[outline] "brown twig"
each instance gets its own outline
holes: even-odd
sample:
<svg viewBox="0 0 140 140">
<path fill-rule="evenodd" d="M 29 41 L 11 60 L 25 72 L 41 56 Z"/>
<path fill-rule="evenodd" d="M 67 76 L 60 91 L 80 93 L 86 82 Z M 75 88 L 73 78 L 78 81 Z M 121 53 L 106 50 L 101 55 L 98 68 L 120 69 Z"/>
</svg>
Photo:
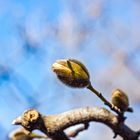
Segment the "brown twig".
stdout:
<svg viewBox="0 0 140 140">
<path fill-rule="evenodd" d="M 14 120 L 14 124 L 19 124 L 21 125 L 28 130 L 31 131 L 35 129 L 37 129 L 43 132 L 44 133 L 53 140 L 69 140 L 69 139 L 63 131 L 67 128 L 74 125 L 84 123 L 88 123 L 92 121 L 99 122 L 104 124 L 111 128 L 115 134 L 119 135 L 125 140 L 138 140 L 139 134 L 138 132 L 134 131 L 124 124 L 124 122 L 119 123 L 118 117 L 106 109 L 104 108 L 91 107 L 93 108 L 88 107 L 86 108 L 82 108 L 69 111 L 65 112 L 61 114 L 49 116 L 44 116 L 35 110 L 28 110 L 21 115 L 21 116 Z"/>
<path fill-rule="evenodd" d="M 104 103 L 106 105 L 112 110 L 118 114 L 122 121 L 126 120 L 125 119 L 124 115 L 123 111 L 122 113 L 120 109 L 110 103 L 102 94 L 103 93 L 101 93 L 94 88 L 91 84 L 91 83 L 87 86 L 87 90 L 88 89 L 97 95 Z"/>
</svg>

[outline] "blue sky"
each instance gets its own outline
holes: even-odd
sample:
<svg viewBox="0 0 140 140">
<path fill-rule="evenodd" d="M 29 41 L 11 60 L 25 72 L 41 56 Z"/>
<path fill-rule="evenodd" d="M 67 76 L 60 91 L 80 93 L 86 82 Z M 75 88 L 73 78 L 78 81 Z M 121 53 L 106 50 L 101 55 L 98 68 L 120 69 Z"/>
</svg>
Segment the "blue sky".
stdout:
<svg viewBox="0 0 140 140">
<path fill-rule="evenodd" d="M 62 112 L 69 109 L 83 106 L 94 105 L 99 106 L 104 105 L 90 94 L 86 89 L 72 89 L 59 82 L 51 70 L 51 65 L 56 59 L 67 58 L 75 58 L 81 60 L 88 68 L 91 74 L 91 79 L 95 86 L 102 91 L 109 97 L 109 93 L 114 87 L 119 86 L 129 92 L 133 90 L 126 81 L 133 81 L 132 87 L 139 85 L 140 80 L 134 77 L 132 69 L 126 70 L 126 66 L 119 66 L 125 68 L 122 70 L 115 71 L 121 74 L 117 75 L 118 83 L 111 75 L 116 67 L 120 65 L 119 57 L 116 56 L 124 53 L 130 56 L 134 51 L 135 57 L 130 57 L 130 62 L 136 65 L 136 76 L 139 71 L 140 64 L 139 59 L 140 54 L 139 49 L 140 39 L 139 41 L 140 31 L 139 26 L 140 18 L 138 10 L 140 5 L 138 1 L 126 0 L 123 1 L 119 0 L 104 0 L 96 1 L 84 0 L 83 2 L 70 0 L 66 1 L 62 0 L 46 0 L 42 1 L 36 0 L 21 1 L 17 0 L 1 0 L 0 5 L 0 83 L 0 130 L 4 133 L 0 138 L 4 140 L 10 131 L 18 127 L 16 127 L 11 125 L 12 120 L 20 114 L 26 109 L 32 107 L 36 108 L 41 112 L 45 114 L 50 114 Z M 134 116 L 137 118 L 137 112 L 139 112 L 139 99 L 137 97 L 138 93 L 136 90 L 131 102 L 136 108 L 136 112 Z M 90 7 L 90 2 L 93 7 L 93 15 L 88 11 Z M 135 125 L 135 121 L 130 121 L 127 123 Z M 127 114 L 130 118 L 134 115 Z M 82 138 L 86 138 L 86 133 Z M 80 99 L 81 103 L 76 101 Z M 136 46 L 138 51 L 135 51 Z M 107 79 L 103 77 L 108 76 Z M 107 83 L 112 83 L 108 85 Z"/>
</svg>

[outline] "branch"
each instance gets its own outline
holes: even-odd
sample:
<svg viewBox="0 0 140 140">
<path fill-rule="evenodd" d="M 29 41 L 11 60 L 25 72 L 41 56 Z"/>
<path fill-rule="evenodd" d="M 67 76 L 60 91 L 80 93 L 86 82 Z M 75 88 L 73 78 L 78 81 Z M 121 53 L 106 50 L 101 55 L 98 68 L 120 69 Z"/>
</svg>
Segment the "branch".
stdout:
<svg viewBox="0 0 140 140">
<path fill-rule="evenodd" d="M 139 132 L 134 131 L 124 124 L 124 122 L 120 122 L 117 116 L 112 113 L 106 109 L 105 108 L 101 108 L 93 107 L 92 108 L 88 107 L 86 108 L 82 108 L 69 111 L 56 115 L 48 116 L 44 116 L 39 113 L 35 110 L 28 110 L 21 115 L 21 116 L 16 119 L 15 119 L 13 123 L 17 125 L 18 124 L 22 125 L 25 128 L 29 131 L 31 131 L 37 129 L 41 131 L 54 140 L 69 140 L 69 139 L 65 134 L 63 131 L 67 128 L 74 125 L 84 123 L 88 123 L 92 121 L 99 122 L 104 124 L 111 128 L 115 134 L 115 135 L 119 135 L 125 140 L 138 140 L 139 134 Z"/>
</svg>

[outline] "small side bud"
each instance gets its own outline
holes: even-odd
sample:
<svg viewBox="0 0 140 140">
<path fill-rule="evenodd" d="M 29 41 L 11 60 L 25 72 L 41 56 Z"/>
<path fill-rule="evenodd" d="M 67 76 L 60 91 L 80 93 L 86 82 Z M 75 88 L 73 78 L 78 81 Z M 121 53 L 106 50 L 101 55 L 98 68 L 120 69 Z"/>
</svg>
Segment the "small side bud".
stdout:
<svg viewBox="0 0 140 140">
<path fill-rule="evenodd" d="M 63 60 L 58 60 L 52 65 L 52 69 L 56 74 L 59 80 L 65 84 L 71 87 L 83 88 L 86 87 L 90 84 L 90 77 L 88 71 L 84 65 L 80 62 L 76 60 L 72 59 L 61 59 Z"/>
<path fill-rule="evenodd" d="M 117 107 L 123 112 L 127 111 L 132 112 L 133 112 L 133 109 L 129 107 L 129 100 L 127 95 L 121 90 L 119 89 L 117 89 L 113 91 L 112 94 L 112 98 L 111 96 L 112 100 L 112 104 Z"/>
<path fill-rule="evenodd" d="M 9 134 L 9 139 L 12 140 L 29 140 L 38 139 L 36 138 L 41 139 L 43 139 L 41 138 L 45 139 L 49 138 L 46 136 L 33 133 L 30 132 L 23 128 L 19 128 L 13 131 Z"/>
<path fill-rule="evenodd" d="M 9 134 L 9 139 L 12 140 L 32 140 L 32 138 L 30 136 L 28 131 L 23 128 L 18 128 L 20 129 L 17 129 L 13 131 Z"/>
</svg>

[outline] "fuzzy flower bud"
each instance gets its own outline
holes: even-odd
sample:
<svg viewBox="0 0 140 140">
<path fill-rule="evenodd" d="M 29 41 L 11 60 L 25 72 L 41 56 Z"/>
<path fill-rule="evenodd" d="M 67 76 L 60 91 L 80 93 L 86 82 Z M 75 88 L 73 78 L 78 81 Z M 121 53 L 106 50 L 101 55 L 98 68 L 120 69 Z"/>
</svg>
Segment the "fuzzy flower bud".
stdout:
<svg viewBox="0 0 140 140">
<path fill-rule="evenodd" d="M 61 59 L 63 60 L 58 60 L 52 65 L 52 69 L 56 74 L 58 78 L 61 81 L 65 84 L 72 87 L 76 87 L 80 88 L 87 87 L 89 85 L 90 81 L 90 77 L 88 71 L 84 65 L 80 62 L 76 60 L 72 59 Z"/>
<path fill-rule="evenodd" d="M 128 97 L 122 90 L 118 89 L 117 89 L 113 91 L 112 95 L 111 99 L 112 97 L 112 104 L 117 107 L 123 112 L 127 111 L 132 112 L 133 112 L 132 108 L 129 107 L 129 101 Z"/>
</svg>

